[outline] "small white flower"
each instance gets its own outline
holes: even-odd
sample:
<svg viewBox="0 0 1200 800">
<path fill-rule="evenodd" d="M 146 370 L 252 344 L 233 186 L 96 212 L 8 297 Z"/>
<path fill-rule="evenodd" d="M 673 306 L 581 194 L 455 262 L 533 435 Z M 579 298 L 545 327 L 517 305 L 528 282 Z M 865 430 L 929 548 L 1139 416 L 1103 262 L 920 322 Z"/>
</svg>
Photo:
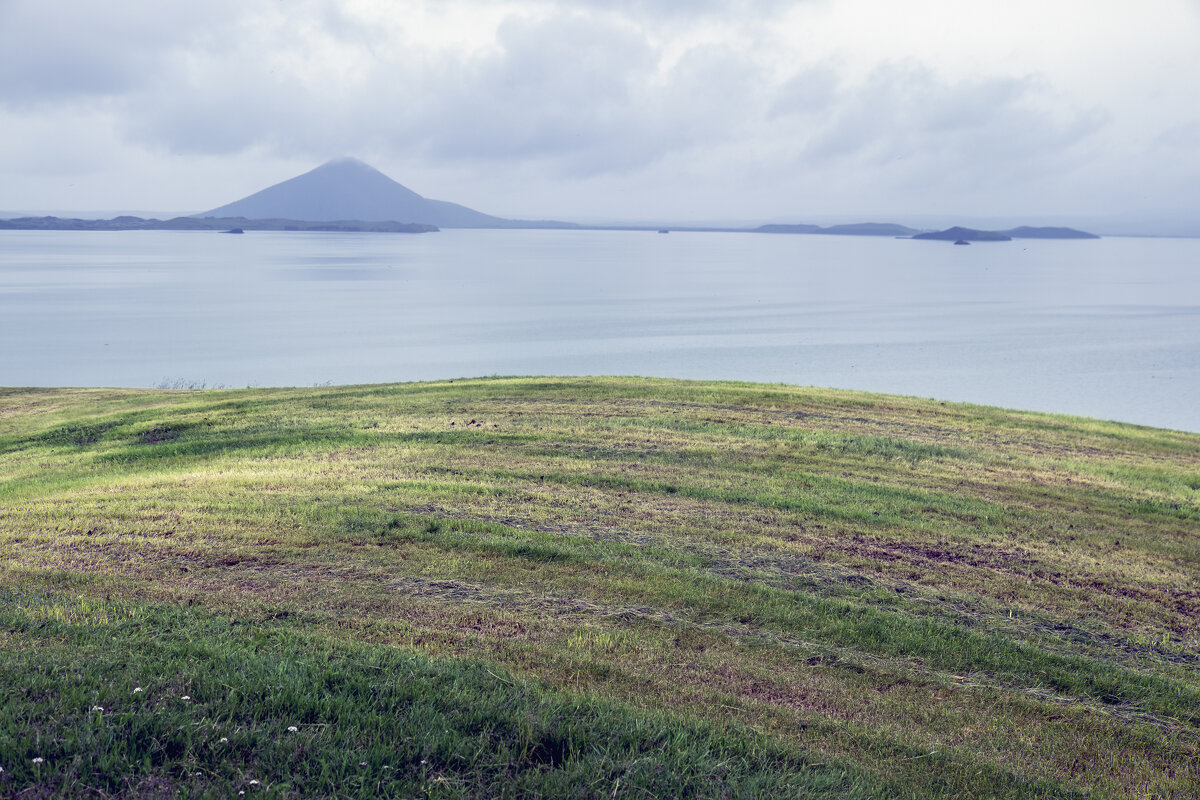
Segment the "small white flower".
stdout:
<svg viewBox="0 0 1200 800">
<path fill-rule="evenodd" d="M 37 764 L 45 763 L 44 762 L 44 758 L 40 757 L 36 757 L 32 759 L 32 763 Z"/>
<path fill-rule="evenodd" d="M 141 693 L 144 691 L 142 687 L 137 687 L 133 689 L 133 694 Z"/>
<path fill-rule="evenodd" d="M 185 695 L 180 698 L 184 701 L 190 701 L 191 697 L 189 695 Z"/>
<path fill-rule="evenodd" d="M 260 782 L 256 779 L 252 779 L 247 783 L 252 786 L 260 784 L 258 783 Z"/>
<path fill-rule="evenodd" d="M 4 771 L 3 767 L 0 767 L 0 773 L 1 775 Z"/>
<path fill-rule="evenodd" d="M 298 727 L 296 726 L 289 726 L 287 729 L 288 732 L 294 733 L 298 732 Z"/>
<path fill-rule="evenodd" d="M 238 796 L 243 796 L 245 795 L 245 791 L 243 790 L 239 790 L 238 794 L 240 795 Z"/>
<path fill-rule="evenodd" d="M 229 739 L 227 737 L 224 737 L 220 738 L 219 743 L 228 743 Z"/>
<path fill-rule="evenodd" d="M 96 705 L 98 706 L 93 706 L 91 710 L 95 712 L 99 712 L 103 713 L 105 709 L 101 706 Z"/>
<path fill-rule="evenodd" d="M 421 761 L 420 759 L 420 764 L 424 765 L 427 764 L 427 761 L 423 759 Z"/>
<path fill-rule="evenodd" d="M 367 766 L 367 762 L 363 761 L 365 762 L 360 762 L 360 767 L 365 767 Z"/>
</svg>

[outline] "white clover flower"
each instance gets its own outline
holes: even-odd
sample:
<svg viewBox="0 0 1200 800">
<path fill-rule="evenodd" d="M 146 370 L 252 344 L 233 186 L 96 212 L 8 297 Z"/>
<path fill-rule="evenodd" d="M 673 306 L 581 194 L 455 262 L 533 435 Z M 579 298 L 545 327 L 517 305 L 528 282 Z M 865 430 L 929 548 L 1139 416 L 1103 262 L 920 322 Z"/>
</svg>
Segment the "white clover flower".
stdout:
<svg viewBox="0 0 1200 800">
<path fill-rule="evenodd" d="M 294 733 L 298 732 L 298 727 L 296 726 L 289 726 L 287 729 L 288 732 Z"/>
<path fill-rule="evenodd" d="M 132 690 L 134 694 L 141 693 L 144 691 L 142 687 L 136 687 Z"/>
<path fill-rule="evenodd" d="M 36 764 L 40 764 L 45 762 L 43 757 L 35 757 L 32 759 L 32 763 Z"/>
</svg>

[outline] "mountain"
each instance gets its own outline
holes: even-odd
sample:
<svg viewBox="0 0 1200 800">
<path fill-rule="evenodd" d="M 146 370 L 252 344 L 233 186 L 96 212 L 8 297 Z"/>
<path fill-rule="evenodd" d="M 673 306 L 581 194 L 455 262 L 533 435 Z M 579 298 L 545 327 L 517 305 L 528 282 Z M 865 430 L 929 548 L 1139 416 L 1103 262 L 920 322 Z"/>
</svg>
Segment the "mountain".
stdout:
<svg viewBox="0 0 1200 800">
<path fill-rule="evenodd" d="M 354 158 L 340 158 L 326 163 L 306 173 L 274 185 L 234 202 L 194 216 L 201 217 L 244 217 L 250 219 L 280 219 L 333 222 L 340 220 L 385 221 L 423 224 L 449 228 L 497 228 L 576 227 L 568 223 L 518 221 L 491 216 L 454 203 L 424 198 L 365 163 Z"/>
</svg>

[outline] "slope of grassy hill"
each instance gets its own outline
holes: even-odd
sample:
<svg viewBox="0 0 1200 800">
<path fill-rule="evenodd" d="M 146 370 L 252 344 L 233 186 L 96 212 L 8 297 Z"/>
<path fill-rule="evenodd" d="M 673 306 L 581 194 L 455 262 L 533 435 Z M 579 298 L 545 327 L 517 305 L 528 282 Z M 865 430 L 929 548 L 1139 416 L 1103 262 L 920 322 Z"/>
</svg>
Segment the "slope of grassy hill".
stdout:
<svg viewBox="0 0 1200 800">
<path fill-rule="evenodd" d="M 1200 436 L 1113 423 L 858 393 L 767 385 L 635 379 L 517 379 L 379 386 L 235 391 L 0 389 L 0 797 L 805 797 L 1195 797 L 1200 770 Z"/>
</svg>

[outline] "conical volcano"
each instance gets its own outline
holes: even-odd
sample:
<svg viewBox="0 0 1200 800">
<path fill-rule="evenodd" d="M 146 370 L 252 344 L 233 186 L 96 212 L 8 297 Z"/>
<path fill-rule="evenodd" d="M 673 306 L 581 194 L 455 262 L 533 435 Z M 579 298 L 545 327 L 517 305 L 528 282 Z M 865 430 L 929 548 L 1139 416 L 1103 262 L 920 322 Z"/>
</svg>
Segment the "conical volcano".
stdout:
<svg viewBox="0 0 1200 800">
<path fill-rule="evenodd" d="M 427 224 L 451 228 L 516 227 L 521 223 L 488 215 L 457 204 L 424 198 L 365 163 L 353 158 L 340 158 L 328 162 L 306 173 L 274 185 L 234 202 L 197 215 L 201 217 L 244 217 L 250 219 L 286 219 L 310 221 L 389 221 Z"/>
</svg>

